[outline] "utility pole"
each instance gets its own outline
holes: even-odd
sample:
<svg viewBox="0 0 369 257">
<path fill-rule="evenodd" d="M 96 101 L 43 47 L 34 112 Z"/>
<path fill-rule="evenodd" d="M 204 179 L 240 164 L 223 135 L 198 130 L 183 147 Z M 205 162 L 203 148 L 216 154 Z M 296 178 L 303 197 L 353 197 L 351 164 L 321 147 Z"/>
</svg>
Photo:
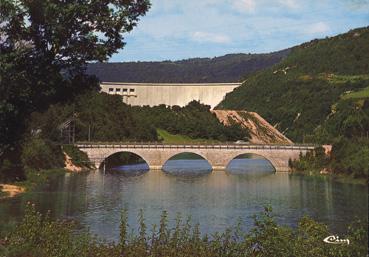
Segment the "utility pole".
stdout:
<svg viewBox="0 0 369 257">
<path fill-rule="evenodd" d="M 75 141 L 75 121 L 74 119 L 72 123 L 73 125 L 73 129 L 72 134 L 73 132 L 72 137 L 72 141 L 74 145 Z"/>
<path fill-rule="evenodd" d="M 91 126 L 89 123 L 88 132 L 88 142 L 92 141 L 91 140 Z"/>
</svg>

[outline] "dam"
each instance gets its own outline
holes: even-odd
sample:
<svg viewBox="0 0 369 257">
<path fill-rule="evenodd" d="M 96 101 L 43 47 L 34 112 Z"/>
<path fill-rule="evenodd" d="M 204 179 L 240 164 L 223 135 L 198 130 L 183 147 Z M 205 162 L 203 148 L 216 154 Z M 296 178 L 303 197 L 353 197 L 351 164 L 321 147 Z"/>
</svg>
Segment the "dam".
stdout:
<svg viewBox="0 0 369 257">
<path fill-rule="evenodd" d="M 100 84 L 101 88 L 101 92 L 104 92 L 108 94 L 121 95 L 124 103 L 134 106 L 157 106 L 163 104 L 169 106 L 177 105 L 182 107 L 194 100 L 198 101 L 203 104 L 210 105 L 212 109 L 216 106 L 223 100 L 227 93 L 231 92 L 243 83 L 137 83 L 103 82 Z"/>
</svg>

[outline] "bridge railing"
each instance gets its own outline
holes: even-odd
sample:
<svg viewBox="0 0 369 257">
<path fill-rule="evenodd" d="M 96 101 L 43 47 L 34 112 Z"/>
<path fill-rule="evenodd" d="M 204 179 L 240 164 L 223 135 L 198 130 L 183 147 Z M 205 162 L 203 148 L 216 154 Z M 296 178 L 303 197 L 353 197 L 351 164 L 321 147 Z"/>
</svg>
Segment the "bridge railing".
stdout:
<svg viewBox="0 0 369 257">
<path fill-rule="evenodd" d="M 266 144 L 239 144 L 231 142 L 226 143 L 200 144 L 190 144 L 186 143 L 182 144 L 170 144 L 158 142 L 108 142 L 82 142 L 74 144 L 80 148 L 136 148 L 167 149 L 174 149 L 178 148 L 195 149 L 247 149 L 274 150 L 278 149 L 289 150 L 312 150 L 319 146 L 318 145 L 310 144 L 293 144 L 288 145 Z"/>
</svg>

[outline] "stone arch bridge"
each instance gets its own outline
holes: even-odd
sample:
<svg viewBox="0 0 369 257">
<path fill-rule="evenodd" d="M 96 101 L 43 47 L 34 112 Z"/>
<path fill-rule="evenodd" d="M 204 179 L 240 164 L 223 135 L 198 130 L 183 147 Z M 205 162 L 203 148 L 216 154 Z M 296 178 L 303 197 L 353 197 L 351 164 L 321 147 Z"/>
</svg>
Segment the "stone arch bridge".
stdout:
<svg viewBox="0 0 369 257">
<path fill-rule="evenodd" d="M 289 160 L 299 159 L 300 153 L 305 154 L 309 151 L 314 150 L 316 146 L 312 145 L 241 145 L 235 144 L 195 145 L 180 144 L 176 145 L 164 144 L 135 144 L 129 143 L 127 144 L 79 144 L 75 145 L 82 151 L 85 152 L 98 169 L 103 161 L 110 156 L 119 152 L 128 152 L 136 154 L 145 160 L 151 169 L 161 169 L 167 160 L 176 155 L 182 153 L 192 153 L 197 154 L 209 162 L 213 169 L 225 170 L 230 161 L 242 154 L 255 154 L 263 157 L 271 162 L 277 172 L 284 172 L 289 170 Z"/>
</svg>

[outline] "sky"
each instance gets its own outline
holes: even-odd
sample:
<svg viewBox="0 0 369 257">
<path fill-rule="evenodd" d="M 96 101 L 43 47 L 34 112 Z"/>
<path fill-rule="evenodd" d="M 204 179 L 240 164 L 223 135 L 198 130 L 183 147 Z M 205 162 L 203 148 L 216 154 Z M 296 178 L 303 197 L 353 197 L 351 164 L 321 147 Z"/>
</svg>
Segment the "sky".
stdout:
<svg viewBox="0 0 369 257">
<path fill-rule="evenodd" d="M 133 31 L 124 35 L 126 46 L 111 58 L 109 62 L 179 60 L 198 57 L 213 57 L 233 53 L 266 53 L 280 50 L 306 42 L 316 38 L 322 38 L 346 32 L 354 28 L 369 26 L 369 0 L 217 0 L 151 0 L 152 5 L 147 15 L 143 17 Z"/>
</svg>

